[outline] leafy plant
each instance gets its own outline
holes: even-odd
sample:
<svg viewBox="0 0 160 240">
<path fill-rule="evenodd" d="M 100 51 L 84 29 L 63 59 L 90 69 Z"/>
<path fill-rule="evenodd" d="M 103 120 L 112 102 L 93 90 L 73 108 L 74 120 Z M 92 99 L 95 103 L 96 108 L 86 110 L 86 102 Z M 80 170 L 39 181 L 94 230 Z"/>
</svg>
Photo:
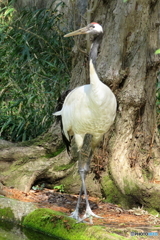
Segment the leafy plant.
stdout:
<svg viewBox="0 0 160 240">
<path fill-rule="evenodd" d="M 64 185 L 62 184 L 58 186 L 54 186 L 54 189 L 56 189 L 60 192 L 64 192 Z"/>
<path fill-rule="evenodd" d="M 45 185 L 45 183 L 41 184 L 40 186 L 38 185 L 32 186 L 32 190 L 39 191 L 44 189 Z"/>
<path fill-rule="evenodd" d="M 71 61 L 71 55 L 70 55 L 72 43 L 71 39 L 63 39 L 64 32 L 62 31 L 63 21 L 63 14 L 57 12 L 57 8 L 59 4 L 65 4 L 61 1 L 53 10 L 49 9 L 41 9 L 35 10 L 27 8 L 18 13 L 14 8 L 12 2 L 0 10 L 0 60 L 0 79 L 1 83 L 0 92 L 0 106 L 1 110 L 0 117 L 0 134 L 1 138 L 15 142 L 28 140 L 32 139 L 46 131 L 52 123 L 52 114 L 54 111 L 56 100 L 60 93 L 67 88 L 70 77 Z"/>
<path fill-rule="evenodd" d="M 155 52 L 155 54 L 160 54 L 160 49 L 157 49 Z"/>
</svg>

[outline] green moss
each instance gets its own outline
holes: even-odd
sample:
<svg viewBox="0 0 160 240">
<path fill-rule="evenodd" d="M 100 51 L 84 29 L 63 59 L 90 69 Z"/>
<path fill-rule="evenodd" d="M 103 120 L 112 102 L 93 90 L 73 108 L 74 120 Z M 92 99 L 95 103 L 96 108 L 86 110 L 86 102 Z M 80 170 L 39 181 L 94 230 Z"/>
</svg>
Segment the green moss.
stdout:
<svg viewBox="0 0 160 240">
<path fill-rule="evenodd" d="M 65 192 L 70 193 L 76 193 L 74 192 L 75 190 L 76 185 L 78 190 L 79 190 L 81 182 L 80 177 L 78 173 L 75 173 L 74 176 L 72 171 L 70 174 L 65 177 L 65 178 L 60 181 L 60 184 L 63 184 L 65 187 Z"/>
<path fill-rule="evenodd" d="M 103 193 L 107 202 L 113 203 L 115 204 L 119 204 L 126 207 L 128 204 L 126 197 L 121 192 L 114 183 L 112 179 L 108 176 L 104 176 L 102 179 L 101 183 L 102 185 Z"/>
<path fill-rule="evenodd" d="M 117 203 L 118 199 L 119 193 L 116 187 L 113 182 L 109 177 L 110 176 L 105 176 L 104 178 L 103 176 L 102 182 L 102 186 L 104 194 L 106 198 L 106 201 L 109 202 L 113 203 Z"/>
<path fill-rule="evenodd" d="M 62 171 L 70 169 L 74 164 L 75 163 L 69 163 L 69 164 L 58 166 L 57 166 L 53 169 L 56 171 Z"/>
<path fill-rule="evenodd" d="M 76 222 L 72 219 L 65 217 L 66 216 L 62 214 L 49 209 L 38 209 L 28 215 L 24 220 L 23 223 L 24 226 L 32 228 L 37 230 L 54 236 L 58 236 L 64 239 L 86 239 L 84 238 L 79 238 L 79 232 L 81 229 L 82 227 L 85 231 L 86 227 L 85 224 L 76 224 Z M 71 235 L 72 236 L 73 234 L 74 238 L 67 237 Z"/>
<path fill-rule="evenodd" d="M 56 151 L 52 153 L 53 152 L 45 154 L 45 156 L 42 156 L 47 159 L 50 158 L 54 157 L 60 154 L 65 148 L 64 146 L 60 146 L 57 150 L 58 151 Z"/>
<path fill-rule="evenodd" d="M 11 209 L 12 208 L 7 207 L 5 208 L 0 208 L 0 219 L 10 220 L 13 221 L 14 219 L 14 215 Z"/>
<path fill-rule="evenodd" d="M 160 214 L 160 213 L 154 209 L 149 209 L 151 208 L 147 209 L 146 209 L 149 213 L 155 216 L 158 216 L 159 218 Z"/>
<path fill-rule="evenodd" d="M 41 232 L 48 234 L 52 236 L 58 237 L 65 240 L 84 240 L 88 239 L 93 240 L 126 240 L 126 238 L 118 235 L 114 233 L 107 233 L 105 228 L 98 226 L 88 226 L 87 224 L 81 223 L 77 224 L 75 220 L 68 217 L 61 213 L 53 211 L 54 210 L 48 209 L 36 209 L 36 210 L 25 217 L 22 224 L 26 227 Z"/>
<path fill-rule="evenodd" d="M 135 182 L 131 181 L 132 180 L 128 181 L 127 178 L 125 181 L 124 179 L 125 187 L 124 185 L 124 190 L 126 198 L 130 204 L 129 206 L 130 208 L 137 205 L 142 205 L 146 208 L 154 209 L 158 211 L 160 211 L 160 192 L 155 190 L 154 192 L 148 190 L 144 188 L 144 190 L 138 186 Z M 149 187 L 149 182 L 148 184 L 148 189 Z"/>
<path fill-rule="evenodd" d="M 129 179 L 123 179 L 124 183 L 124 191 L 126 195 L 130 195 L 132 192 L 133 196 L 135 193 L 135 195 L 139 195 L 138 192 L 139 192 L 139 188 L 136 184 L 135 182 L 130 179 L 130 181 L 127 180 Z"/>
<path fill-rule="evenodd" d="M 53 137 L 52 133 L 47 132 L 45 135 L 41 135 L 34 139 L 22 142 L 17 143 L 17 146 L 21 147 L 25 147 L 34 146 L 32 145 L 37 146 L 43 146 L 46 142 L 49 143 L 53 141 Z"/>
<path fill-rule="evenodd" d="M 153 178 L 153 171 L 152 173 L 151 169 L 147 168 L 147 165 L 146 167 L 142 169 L 142 174 L 145 180 L 152 180 Z"/>
<path fill-rule="evenodd" d="M 126 194 L 123 194 L 115 184 L 113 180 L 108 176 L 104 176 L 102 179 L 102 183 L 101 181 L 104 197 L 105 197 L 107 202 L 110 202 L 115 204 L 119 204 L 126 209 L 128 208 L 137 207 L 141 205 L 141 204 L 145 205 L 145 202 L 143 201 L 144 197 L 144 191 L 142 194 L 142 190 L 132 181 L 124 180 L 124 193 Z M 159 200 L 156 201 L 159 202 Z"/>
<path fill-rule="evenodd" d="M 14 177 L 17 178 L 17 171 L 18 173 L 17 169 L 21 168 L 21 167 L 30 161 L 31 161 L 31 159 L 27 156 L 25 156 L 22 158 L 17 159 L 14 163 L 13 161 L 13 165 L 12 163 L 11 166 L 4 172 L 3 173 L 4 176 L 10 176 L 12 173 L 11 185 L 12 187 L 13 185 Z M 33 161 L 33 158 L 32 160 Z"/>
<path fill-rule="evenodd" d="M 129 203 L 130 203 L 129 206 L 130 208 L 134 207 L 138 207 L 139 205 L 143 204 L 142 201 L 143 197 L 141 196 L 143 195 L 142 190 L 136 183 L 137 182 L 135 182 L 130 179 L 130 181 L 127 180 L 129 179 L 124 179 L 124 190 L 126 197 L 127 198 Z"/>
<path fill-rule="evenodd" d="M 0 229 L 3 229 L 5 231 L 11 231 L 14 227 L 15 225 L 16 227 L 16 223 L 13 221 L 5 219 L 0 219 Z M 0 232 L 1 234 L 1 230 Z"/>
<path fill-rule="evenodd" d="M 160 212 L 160 193 L 159 191 L 155 191 L 149 194 L 146 194 L 146 196 L 143 196 L 143 199 L 144 205 L 146 208 L 154 210 Z"/>
<path fill-rule="evenodd" d="M 3 235 L 2 237 L 3 232 L 2 235 L 0 232 L 0 239 L 3 240 L 7 240 L 9 239 L 5 236 Z"/>
<path fill-rule="evenodd" d="M 22 157 L 24 158 L 20 158 L 15 161 L 11 166 L 12 171 L 13 170 L 14 170 L 18 169 L 16 168 L 23 165 L 30 161 L 30 158 L 27 156 Z"/>
<path fill-rule="evenodd" d="M 52 152 L 52 157 L 54 157 L 60 154 L 65 148 L 64 146 L 60 146 L 57 150 L 57 152 L 56 150 L 53 154 Z"/>
<path fill-rule="evenodd" d="M 118 233 L 112 232 L 111 234 L 111 232 L 107 232 L 105 227 L 97 226 L 93 226 L 89 227 L 89 225 L 86 231 L 87 235 L 88 236 L 84 239 L 92 239 L 93 236 L 95 238 L 93 239 L 100 240 L 126 240 L 129 239 L 125 237 L 117 234 Z M 136 237 L 132 237 L 132 240 L 137 240 L 137 238 Z M 112 231 L 114 229 L 110 230 Z M 124 230 L 123 233 L 124 235 Z"/>
</svg>

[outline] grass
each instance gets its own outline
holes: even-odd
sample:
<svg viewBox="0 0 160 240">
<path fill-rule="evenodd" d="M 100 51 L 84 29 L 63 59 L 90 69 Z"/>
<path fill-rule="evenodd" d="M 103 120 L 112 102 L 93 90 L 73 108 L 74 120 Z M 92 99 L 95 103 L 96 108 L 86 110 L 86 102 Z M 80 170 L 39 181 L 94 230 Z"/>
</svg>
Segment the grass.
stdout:
<svg viewBox="0 0 160 240">
<path fill-rule="evenodd" d="M 1 82 L 0 93 L 0 106 L 1 110 L 0 115 L 0 138 L 6 140 L 16 142 L 30 140 L 45 132 L 53 122 L 52 114 L 54 111 L 56 100 L 59 95 L 63 90 L 67 89 L 70 77 L 71 63 L 71 54 L 72 40 L 63 38 L 64 33 L 63 28 L 63 13 L 58 13 L 57 8 L 59 4 L 63 7 L 65 3 L 61 2 L 52 10 L 50 9 L 39 9 L 35 10 L 27 8 L 23 9 L 18 13 L 14 7 L 12 0 L 11 3 L 7 5 L 7 3 L 0 11 L 0 69 L 0 78 Z"/>
</svg>

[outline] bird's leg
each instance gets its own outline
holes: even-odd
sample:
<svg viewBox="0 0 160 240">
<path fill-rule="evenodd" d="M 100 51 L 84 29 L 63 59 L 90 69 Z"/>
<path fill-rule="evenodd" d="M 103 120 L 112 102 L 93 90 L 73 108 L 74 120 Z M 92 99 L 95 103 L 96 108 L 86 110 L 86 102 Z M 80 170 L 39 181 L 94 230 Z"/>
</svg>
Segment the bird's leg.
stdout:
<svg viewBox="0 0 160 240">
<path fill-rule="evenodd" d="M 85 182 L 86 175 L 89 170 L 91 158 L 93 153 L 93 152 L 91 149 L 90 155 L 88 159 L 84 165 L 82 167 L 82 164 L 79 164 L 79 171 L 81 178 L 82 182 L 82 186 L 81 190 L 83 189 L 85 197 L 86 203 L 86 210 L 84 215 L 81 220 L 78 221 L 80 222 L 86 219 L 86 218 L 90 218 L 90 223 L 93 224 L 92 217 L 101 218 L 103 218 L 93 213 L 93 211 L 91 209 L 88 199 L 86 187 Z"/>
<path fill-rule="evenodd" d="M 81 220 L 78 221 L 80 222 L 86 219 L 86 218 L 90 218 L 90 224 L 93 224 L 92 217 L 101 218 L 103 218 L 99 216 L 94 213 L 93 212 L 91 209 L 88 199 L 87 192 L 85 184 L 85 178 L 84 171 L 80 171 L 81 181 L 82 179 L 82 185 L 85 197 L 86 203 L 86 210 L 84 215 Z"/>
<path fill-rule="evenodd" d="M 74 219 L 78 220 L 78 222 L 82 221 L 82 220 L 79 216 L 79 210 L 81 199 L 82 194 L 83 190 L 83 189 L 82 185 L 81 187 L 78 199 L 77 204 L 75 210 L 71 213 L 70 217 L 74 218 Z"/>
<path fill-rule="evenodd" d="M 83 186 L 82 184 L 80 191 L 77 203 L 75 210 L 71 213 L 70 217 L 74 218 L 74 219 L 78 220 L 78 222 L 84 221 L 79 217 L 79 210 L 81 199 L 81 198 L 83 191 Z M 79 159 L 78 164 L 79 164 L 78 168 L 81 169 L 82 167 L 81 163 L 82 165 L 81 154 L 81 150 L 79 150 Z"/>
<path fill-rule="evenodd" d="M 88 155 L 81 153 L 81 147 L 78 152 L 79 152 L 79 158 L 78 165 L 79 173 L 81 178 L 82 184 L 79 195 L 75 211 L 71 213 L 71 217 L 79 221 L 76 222 L 83 222 L 86 218 L 90 218 L 90 223 L 93 224 L 92 217 L 102 218 L 92 212 L 88 199 L 86 187 L 85 182 L 86 175 L 88 172 L 89 171 L 91 158 L 92 158 L 93 151 L 92 149 L 88 158 Z M 86 203 L 86 210 L 84 215 L 81 219 L 79 216 L 79 210 L 81 199 L 82 193 L 84 192 Z M 86 158 L 87 155 L 87 160 Z M 83 155 L 83 159 L 82 157 Z"/>
</svg>

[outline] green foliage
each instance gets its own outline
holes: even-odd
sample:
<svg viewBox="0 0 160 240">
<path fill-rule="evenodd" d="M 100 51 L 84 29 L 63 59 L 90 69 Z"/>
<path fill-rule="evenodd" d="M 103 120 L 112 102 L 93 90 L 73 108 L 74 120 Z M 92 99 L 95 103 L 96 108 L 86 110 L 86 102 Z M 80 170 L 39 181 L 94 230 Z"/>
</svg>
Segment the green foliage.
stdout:
<svg viewBox="0 0 160 240">
<path fill-rule="evenodd" d="M 54 189 L 56 189 L 61 192 L 64 192 L 64 185 L 62 184 L 58 186 L 54 186 Z"/>
<path fill-rule="evenodd" d="M 52 122 L 52 114 L 54 111 L 56 100 L 60 93 L 67 88 L 70 76 L 71 60 L 71 55 L 70 57 L 72 43 L 72 39 L 63 39 L 64 32 L 62 31 L 63 27 L 63 14 L 58 13 L 57 8 L 59 4 L 64 4 L 61 1 L 55 8 L 54 10 L 48 9 L 37 9 L 39 10 L 24 9 L 20 12 L 17 12 L 11 4 L 6 6 L 0 10 L 0 79 L 1 83 L 0 92 L 0 106 L 1 110 L 0 117 L 0 134 L 1 138 L 15 142 L 29 140 L 34 138 L 41 134 L 48 129 Z"/>
<path fill-rule="evenodd" d="M 1 206 L 0 211 L 0 219 L 13 220 L 14 219 L 14 215 L 12 210 L 10 210 L 12 209 L 8 207 L 2 208 Z"/>
<path fill-rule="evenodd" d="M 155 52 L 155 54 L 160 54 L 160 49 L 157 49 Z"/>
<path fill-rule="evenodd" d="M 45 183 L 41 184 L 40 186 L 38 185 L 32 186 L 32 190 L 38 191 L 42 191 L 44 189 L 45 185 Z"/>
</svg>

